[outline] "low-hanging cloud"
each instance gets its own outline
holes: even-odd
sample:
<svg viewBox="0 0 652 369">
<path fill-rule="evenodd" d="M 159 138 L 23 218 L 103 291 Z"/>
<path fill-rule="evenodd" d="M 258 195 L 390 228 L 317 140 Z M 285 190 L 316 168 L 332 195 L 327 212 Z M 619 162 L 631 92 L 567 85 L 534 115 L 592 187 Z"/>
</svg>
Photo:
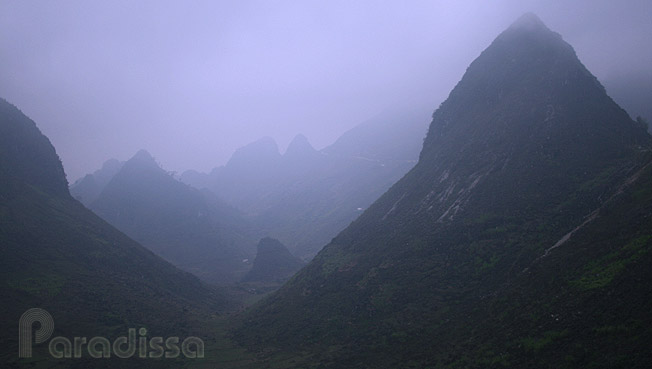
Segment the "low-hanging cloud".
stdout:
<svg viewBox="0 0 652 369">
<path fill-rule="evenodd" d="M 469 63 L 505 28 L 521 14 L 531 10 L 575 47 L 580 58 L 601 80 L 629 73 L 651 74 L 652 56 L 648 41 L 652 30 L 652 2 L 646 1 L 419 1 L 401 2 L 379 1 L 236 1 L 32 1 L 28 2 L 1 0 L 0 5 L 0 94 L 33 118 L 56 147 L 71 181 L 95 169 L 111 156 L 124 160 L 141 148 L 149 149 L 166 168 L 178 171 L 191 168 L 206 170 L 225 162 L 236 148 L 265 135 L 276 138 L 283 148 L 295 134 L 304 133 L 317 148 L 324 147 L 349 128 L 382 111 L 400 106 L 435 110 L 462 75 Z"/>
</svg>

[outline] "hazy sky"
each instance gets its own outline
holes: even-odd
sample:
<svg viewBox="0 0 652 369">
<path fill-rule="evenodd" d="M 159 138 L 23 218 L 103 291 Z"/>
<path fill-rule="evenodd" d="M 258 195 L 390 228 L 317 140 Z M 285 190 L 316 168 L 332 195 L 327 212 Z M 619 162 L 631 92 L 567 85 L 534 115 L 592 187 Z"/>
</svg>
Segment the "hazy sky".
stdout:
<svg viewBox="0 0 652 369">
<path fill-rule="evenodd" d="M 331 143 L 344 131 L 386 109 L 401 106 L 431 106 L 433 112 L 459 80 L 470 62 L 503 30 L 521 14 L 531 10 L 575 47 L 580 58 L 599 79 L 612 78 L 630 71 L 652 74 L 652 1 L 567 1 L 457 1 L 332 1 L 180 1 L 0 0 L 0 95 L 29 115 L 52 141 L 63 162 L 70 181 L 96 169 L 108 158 L 127 159 L 142 147 L 150 151 L 166 169 L 180 171 L 191 168 L 206 171 L 225 162 L 236 148 L 267 135 L 276 139 L 282 150 L 297 133 L 304 133 L 318 150 Z"/>
</svg>

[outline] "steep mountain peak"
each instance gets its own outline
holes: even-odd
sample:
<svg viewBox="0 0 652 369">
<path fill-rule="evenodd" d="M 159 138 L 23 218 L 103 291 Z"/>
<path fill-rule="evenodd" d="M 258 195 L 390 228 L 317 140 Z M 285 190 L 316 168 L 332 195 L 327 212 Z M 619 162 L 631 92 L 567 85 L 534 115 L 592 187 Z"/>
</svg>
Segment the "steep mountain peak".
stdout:
<svg viewBox="0 0 652 369">
<path fill-rule="evenodd" d="M 564 42 L 561 35 L 549 29 L 540 18 L 533 13 L 526 13 L 519 18 L 514 22 L 496 38 L 492 46 L 497 43 L 504 42 L 511 46 L 516 50 L 531 52 L 538 50 L 545 49 L 549 51 L 559 51 L 563 49 L 568 53 L 575 55 L 575 53 L 571 46 Z"/>
<path fill-rule="evenodd" d="M 588 223 L 612 211 L 604 203 L 623 193 L 622 187 L 634 181 L 633 170 L 642 168 L 652 147 L 651 137 L 609 98 L 595 77 L 579 61 L 572 47 L 529 14 L 501 34 L 471 65 L 445 102 L 435 111 L 418 163 L 328 245 L 280 290 L 255 308 L 247 315 L 247 326 L 238 330 L 239 340 L 301 349 L 334 344 L 343 347 L 330 362 L 334 368 L 354 361 L 361 367 L 392 367 L 418 356 L 425 357 L 416 367 L 486 367 L 485 348 L 478 351 L 477 362 L 456 359 L 467 355 L 466 347 L 451 355 L 451 349 L 471 344 L 480 347 L 501 328 L 520 326 L 507 315 L 501 323 L 490 322 L 500 310 L 496 304 L 512 300 L 528 289 L 512 287 L 530 277 L 524 274 Z M 542 268 L 536 276 L 545 281 L 569 278 L 570 283 L 554 286 L 548 283 L 546 293 L 525 302 L 526 312 L 541 311 L 542 318 L 552 310 L 548 304 L 562 290 L 574 291 L 575 270 L 595 271 L 591 259 L 608 261 L 617 245 L 607 245 L 600 256 L 590 248 L 600 235 L 584 236 L 588 246 L 566 251 L 584 259 L 586 266 L 568 268 L 569 257 L 549 257 L 552 268 Z M 567 320 L 554 328 L 560 331 L 590 317 L 592 326 L 604 326 L 607 320 L 591 314 L 570 317 L 580 309 L 567 305 Z M 502 336 L 492 349 L 496 353 L 521 351 L 524 340 L 505 340 Z M 593 347 L 583 328 L 574 333 L 585 347 Z M 542 320 L 529 318 L 529 327 L 541 327 Z M 517 336 L 527 337 L 533 330 L 522 329 Z M 643 192 L 633 192 L 622 197 L 636 198 Z M 615 226 L 612 234 L 625 234 Z M 619 313 L 624 309 L 611 305 Z M 401 339 L 392 339 L 400 331 Z M 568 341 L 560 342 L 560 351 Z"/>
<path fill-rule="evenodd" d="M 150 153 L 142 148 L 130 159 L 124 164 L 118 173 L 126 172 L 130 173 L 139 172 L 165 172 Z"/>
<path fill-rule="evenodd" d="M 309 142 L 307 138 L 303 134 L 298 134 L 290 143 L 283 157 L 295 157 L 300 158 L 317 153 L 317 152 Z"/>
<path fill-rule="evenodd" d="M 147 163 L 153 163 L 157 165 L 155 160 L 153 156 L 146 150 L 145 149 L 141 149 L 133 156 L 131 160 Z"/>
<path fill-rule="evenodd" d="M 626 113 L 608 96 L 600 83 L 579 60 L 572 46 L 565 42 L 560 35 L 548 29 L 535 15 L 528 13 L 503 32 L 471 64 L 457 86 L 453 89 L 448 98 L 435 113 L 421 155 L 421 159 L 432 151 L 451 150 L 443 146 L 471 147 L 494 147 L 492 155 L 505 154 L 536 145 L 546 147 L 564 141 L 570 150 L 557 148 L 559 154 L 568 153 L 572 150 L 595 150 L 598 155 L 606 153 L 605 146 L 617 150 L 626 142 L 632 144 L 646 140 Z M 572 160 L 587 157 L 583 155 L 571 155 Z M 571 143 L 566 140 L 574 135 L 578 139 Z M 625 136 L 621 142 L 612 138 Z M 433 141 L 443 141 L 439 145 Z"/>
<path fill-rule="evenodd" d="M 513 30 L 540 31 L 550 31 L 540 18 L 535 14 L 531 12 L 527 12 L 520 17 L 515 21 L 514 21 L 508 29 Z"/>
</svg>

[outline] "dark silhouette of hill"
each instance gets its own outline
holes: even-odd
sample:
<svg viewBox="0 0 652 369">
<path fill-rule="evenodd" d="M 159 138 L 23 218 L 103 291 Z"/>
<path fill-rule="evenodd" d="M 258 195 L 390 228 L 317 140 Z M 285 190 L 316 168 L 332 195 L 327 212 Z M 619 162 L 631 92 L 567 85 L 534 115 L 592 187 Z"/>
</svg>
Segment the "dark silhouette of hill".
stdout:
<svg viewBox="0 0 652 369">
<path fill-rule="evenodd" d="M 197 319 L 223 307 L 224 298 L 190 274 L 179 270 L 126 236 L 87 209 L 69 194 L 63 168 L 54 148 L 33 122 L 15 107 L 0 98 L 0 274 L 2 278 L 0 308 L 2 315 L 0 340 L 2 361 L 6 367 L 143 367 L 150 367 L 157 362 L 145 363 L 140 360 L 114 360 L 54 359 L 47 354 L 47 344 L 36 346 L 33 359 L 18 359 L 18 323 L 22 314 L 30 308 L 46 309 L 54 319 L 54 336 L 85 337 L 103 336 L 116 338 L 127 334 L 127 329 L 145 327 L 152 336 L 183 336 L 207 334 Z"/>
<path fill-rule="evenodd" d="M 289 278 L 303 266 L 304 262 L 292 255 L 284 245 L 277 240 L 272 238 L 267 237 L 260 240 L 257 247 L 257 253 L 252 268 L 242 281 L 247 282 L 281 282 Z"/>
<path fill-rule="evenodd" d="M 573 48 L 532 14 L 526 14 L 502 33 L 473 61 L 446 101 L 435 112 L 417 164 L 286 284 L 243 316 L 233 333 L 238 341 L 289 367 L 449 368 L 526 367 L 531 368 L 620 367 L 644 367 L 650 363 L 652 288 L 649 283 L 652 241 L 652 143 L 649 134 L 607 95 L 603 87 L 578 59 Z M 281 361 L 294 353 L 294 362 Z"/>
</svg>

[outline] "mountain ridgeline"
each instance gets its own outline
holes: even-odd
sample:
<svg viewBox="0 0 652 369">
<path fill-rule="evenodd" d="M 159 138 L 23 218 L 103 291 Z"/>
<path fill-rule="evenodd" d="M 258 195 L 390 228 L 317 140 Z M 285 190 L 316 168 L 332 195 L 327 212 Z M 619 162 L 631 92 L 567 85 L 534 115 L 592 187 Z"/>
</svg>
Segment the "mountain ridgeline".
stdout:
<svg viewBox="0 0 652 369">
<path fill-rule="evenodd" d="M 652 288 L 649 284 L 652 241 L 652 152 L 652 140 L 642 125 L 632 120 L 607 94 L 596 78 L 580 63 L 572 47 L 532 14 L 526 14 L 504 31 L 473 61 L 456 87 L 434 114 L 417 164 L 278 291 L 241 316 L 233 337 L 253 350 L 262 350 L 273 362 L 294 353 L 295 361 L 287 367 L 452 368 L 518 367 L 540 368 L 559 367 L 641 367 L 650 362 Z M 274 357 L 274 349 L 285 353 Z"/>
<path fill-rule="evenodd" d="M 412 111 L 398 111 L 386 112 L 357 126 L 345 133 L 331 145 L 319 151 L 313 148 L 302 134 L 294 138 L 282 156 L 272 138 L 264 138 L 237 150 L 226 165 L 215 169 L 209 174 L 188 171 L 182 175 L 181 180 L 197 188 L 207 188 L 226 202 L 240 210 L 265 234 L 280 240 L 296 255 L 304 259 L 311 258 L 340 231 L 345 227 L 414 165 L 427 127 L 427 114 L 422 108 Z"/>
<path fill-rule="evenodd" d="M 15 107 L 0 98 L 0 274 L 2 278 L 0 311 L 4 317 L 0 327 L 1 360 L 8 367 L 88 367 L 90 363 L 82 359 L 57 361 L 47 354 L 47 344 L 35 346 L 35 356 L 30 359 L 18 359 L 18 322 L 24 312 L 31 308 L 43 308 L 54 318 L 54 335 L 88 337 L 98 336 L 115 337 L 126 335 L 129 328 L 145 328 L 154 336 L 176 336 L 201 335 L 207 331 L 197 321 L 198 315 L 206 315 L 225 307 L 223 297 L 190 274 L 179 270 L 112 227 L 70 196 L 61 162 L 53 147 L 33 122 Z M 139 367 L 157 365 L 136 360 L 121 360 L 119 366 L 113 359 L 92 362 L 93 367 Z"/>
<path fill-rule="evenodd" d="M 115 159 L 110 159 L 105 162 L 102 167 L 91 174 L 88 174 L 74 183 L 70 187 L 70 192 L 73 197 L 88 207 L 98 198 L 104 189 L 115 175 L 120 171 L 124 163 Z"/>
<path fill-rule="evenodd" d="M 126 162 L 104 187 L 89 207 L 104 219 L 169 262 L 208 281 L 222 283 L 233 282 L 242 278 L 251 266 L 243 261 L 253 255 L 257 234 L 249 228 L 248 224 L 235 209 L 225 204 L 210 193 L 201 191 L 180 182 L 160 167 L 153 157 L 146 150 L 141 150 L 132 158 Z"/>
<path fill-rule="evenodd" d="M 302 134 L 295 137 L 282 156 L 272 138 L 264 138 L 237 150 L 225 166 L 216 168 L 209 174 L 187 171 L 178 180 L 161 168 L 147 151 L 142 150 L 125 163 L 114 159 L 107 161 L 102 168 L 76 181 L 70 188 L 72 195 L 117 228 L 175 265 L 207 281 L 224 284 L 241 280 L 249 272 L 256 249 L 256 241 L 266 236 L 278 238 L 290 246 L 292 253 L 306 259 L 311 257 L 415 164 L 426 127 L 425 114 L 415 111 L 386 113 L 354 128 L 342 136 L 332 145 L 321 151 L 316 151 Z"/>
<path fill-rule="evenodd" d="M 0 170 L 2 174 L 3 185 L 8 186 L 18 178 L 23 185 L 31 186 L 53 195 L 64 196 L 69 195 L 68 186 L 61 162 L 48 138 L 41 134 L 35 123 L 28 118 L 19 110 L 5 100 L 0 100 L 0 114 L 3 123 L 0 127 L 1 153 Z"/>
</svg>

